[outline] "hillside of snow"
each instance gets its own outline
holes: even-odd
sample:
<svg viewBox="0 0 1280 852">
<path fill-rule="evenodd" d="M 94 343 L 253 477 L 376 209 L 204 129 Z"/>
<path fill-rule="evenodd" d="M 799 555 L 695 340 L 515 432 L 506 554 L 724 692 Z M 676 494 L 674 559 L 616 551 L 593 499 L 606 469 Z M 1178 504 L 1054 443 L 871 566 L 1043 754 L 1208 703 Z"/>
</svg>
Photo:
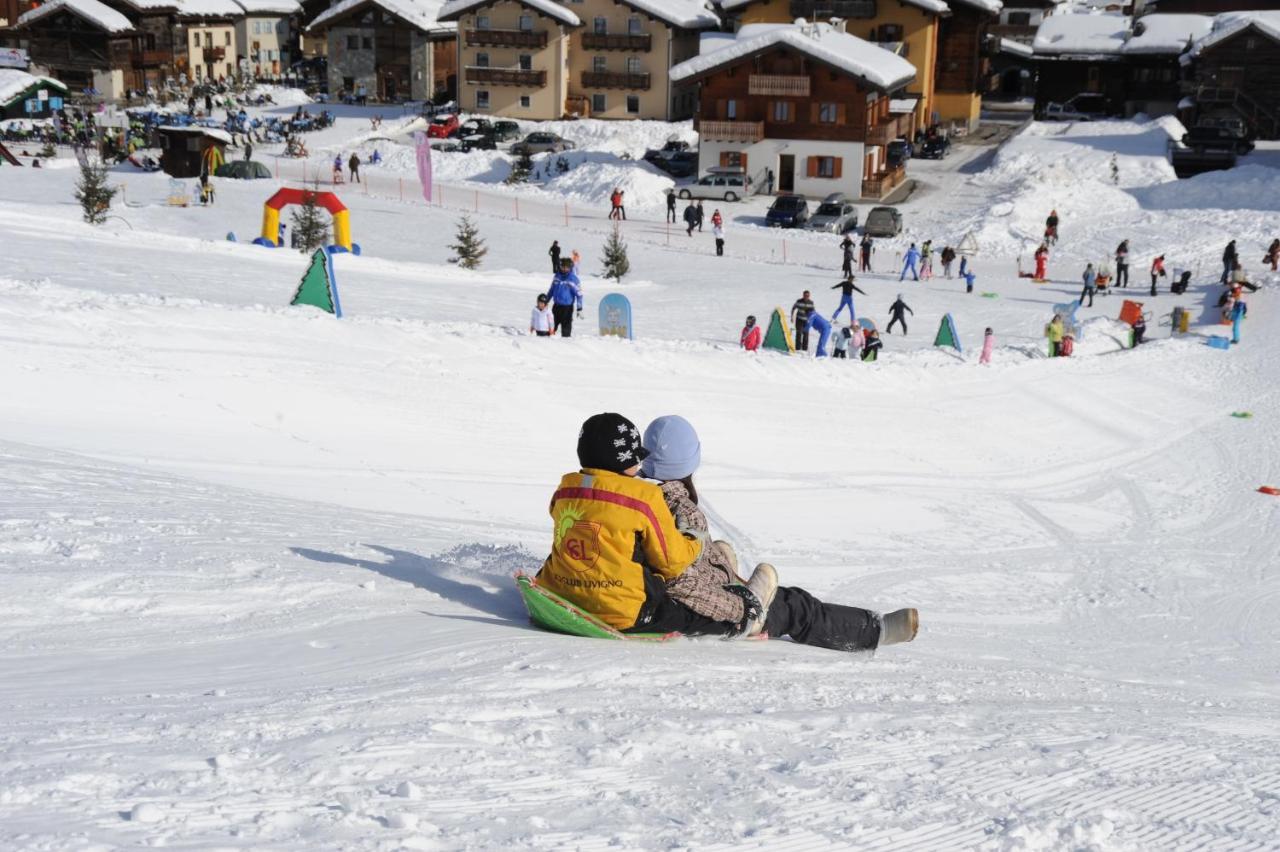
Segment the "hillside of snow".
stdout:
<svg viewBox="0 0 1280 852">
<path fill-rule="evenodd" d="M 652 210 L 622 224 L 633 271 L 620 285 L 600 278 L 600 248 L 610 227 L 593 189 L 478 188 L 501 158 L 466 154 L 435 205 L 396 191 L 409 161 L 365 169 L 368 184 L 337 186 L 363 254 L 335 258 L 345 318 L 287 305 L 308 262 L 299 252 L 254 246 L 265 200 L 283 181 L 220 182 L 214 207 L 168 207 L 169 180 L 119 167 L 111 178 L 126 188 L 102 227 L 82 223 L 68 156 L 41 170 L 0 167 L 0 484 L 0 849 L 392 849 L 1273 849 L 1280 834 L 1279 500 L 1256 489 L 1280 484 L 1278 276 L 1257 262 L 1272 237 L 1275 170 L 1260 163 L 1180 182 L 1160 167 L 1161 140 L 1178 130 L 1164 121 L 1031 126 L 998 151 L 960 148 L 951 160 L 910 165 L 922 186 L 903 207 L 908 233 L 881 243 L 856 307 L 883 328 L 896 294 L 915 310 L 875 364 L 738 350 L 742 318 L 788 308 L 806 287 L 828 315 L 837 303 L 838 239 L 760 228 L 764 199 L 727 206 L 727 256 L 714 256 L 710 234 L 670 234 Z M 787 641 L 616 643 L 552 635 L 530 626 L 510 575 L 538 569 L 551 542 L 547 500 L 573 457 L 581 420 L 609 409 L 640 423 L 674 412 L 694 423 L 703 442 L 698 488 L 717 535 L 824 599 L 882 610 L 918 606 L 923 627 L 915 642 L 855 656 Z M 1148 345 L 1128 350 L 1116 294 L 1078 311 L 1085 330 L 1073 359 L 1047 359 L 1042 331 L 1055 306 L 1078 296 L 1080 267 L 1132 239 L 1135 297 L 1151 315 Z M 547 283 L 551 240 L 582 251 L 587 311 L 569 340 L 530 337 L 528 313 Z M 977 293 L 950 279 L 898 282 L 897 254 L 912 240 L 952 241 L 976 233 Z M 1214 350 L 1221 247 L 1234 236 L 1257 283 L 1239 346 Z M 1064 221 L 1046 285 L 1016 277 L 1017 263 L 1055 205 Z M 605 293 L 624 292 L 635 307 L 636 341 L 592 336 L 591 322 Z M 1145 260 L 1159 252 L 1195 271 L 1191 293 L 1146 297 Z M 449 263 L 456 220 L 473 216 L 490 248 L 478 272 Z M 367 115 L 351 107 L 312 144 L 345 151 L 369 144 Z M 641 166 L 592 141 L 569 174 Z M 962 352 L 930 345 L 946 313 L 959 328 Z M 1174 305 L 1193 311 L 1191 333 L 1173 338 L 1167 320 Z M 986 326 L 998 339 L 992 365 L 976 363 Z"/>
</svg>

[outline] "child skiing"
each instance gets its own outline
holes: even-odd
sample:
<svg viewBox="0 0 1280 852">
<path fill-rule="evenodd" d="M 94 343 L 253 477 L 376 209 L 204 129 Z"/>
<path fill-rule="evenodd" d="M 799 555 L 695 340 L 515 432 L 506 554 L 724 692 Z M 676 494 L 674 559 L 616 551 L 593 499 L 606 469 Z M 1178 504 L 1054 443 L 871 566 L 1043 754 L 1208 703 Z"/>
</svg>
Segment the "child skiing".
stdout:
<svg viewBox="0 0 1280 852">
<path fill-rule="evenodd" d="M 762 333 L 754 315 L 749 315 L 746 319 L 746 323 L 740 334 L 740 346 L 747 351 L 753 352 L 759 349 L 762 339 Z"/>
</svg>

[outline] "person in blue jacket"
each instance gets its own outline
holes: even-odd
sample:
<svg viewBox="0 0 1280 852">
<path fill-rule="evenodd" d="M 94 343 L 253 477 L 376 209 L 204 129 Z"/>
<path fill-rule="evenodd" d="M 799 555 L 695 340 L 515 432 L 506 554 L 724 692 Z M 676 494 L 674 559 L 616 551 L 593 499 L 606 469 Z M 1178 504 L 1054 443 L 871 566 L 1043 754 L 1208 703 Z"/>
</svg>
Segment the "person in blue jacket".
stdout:
<svg viewBox="0 0 1280 852">
<path fill-rule="evenodd" d="M 824 317 L 815 311 L 809 314 L 807 322 L 808 329 L 818 332 L 818 340 L 815 357 L 820 358 L 827 357 L 828 353 L 826 347 L 831 334 L 831 323 Z"/>
<path fill-rule="evenodd" d="M 580 317 L 583 306 L 580 280 L 573 270 L 573 262 L 569 257 L 561 260 L 560 270 L 554 277 L 548 291 L 552 304 L 552 312 L 554 320 L 554 332 L 566 338 L 571 336 L 575 307 Z"/>
<path fill-rule="evenodd" d="M 911 243 L 909 248 L 904 257 L 904 266 L 900 276 L 900 281 L 905 279 L 908 270 L 911 272 L 915 281 L 919 281 L 919 277 L 917 265 L 921 256 L 920 252 L 915 243 Z"/>
</svg>

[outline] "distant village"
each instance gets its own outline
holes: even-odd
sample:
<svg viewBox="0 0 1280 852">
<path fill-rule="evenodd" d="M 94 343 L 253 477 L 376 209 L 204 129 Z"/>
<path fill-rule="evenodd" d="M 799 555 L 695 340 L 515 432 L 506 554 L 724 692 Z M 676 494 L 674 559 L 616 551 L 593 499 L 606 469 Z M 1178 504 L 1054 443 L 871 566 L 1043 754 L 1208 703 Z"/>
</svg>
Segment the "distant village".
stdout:
<svg viewBox="0 0 1280 852">
<path fill-rule="evenodd" d="M 720 165 L 786 191 L 811 192 L 838 185 L 861 197 L 883 197 L 904 180 L 905 162 L 892 154 L 894 141 L 970 134 L 986 110 L 1021 109 L 1041 119 L 1088 120 L 1111 117 L 1176 115 L 1185 125 L 1235 123 L 1253 139 L 1280 139 L 1280 2 L 1257 0 L 1155 0 L 1125 4 L 1098 0 L 415 0 L 0 0 L 0 119 L 47 117 L 67 101 L 130 105 L 186 99 L 205 88 L 264 83 L 297 86 L 319 101 L 461 111 L 532 121 L 568 118 L 693 120 L 699 135 L 698 170 Z"/>
</svg>

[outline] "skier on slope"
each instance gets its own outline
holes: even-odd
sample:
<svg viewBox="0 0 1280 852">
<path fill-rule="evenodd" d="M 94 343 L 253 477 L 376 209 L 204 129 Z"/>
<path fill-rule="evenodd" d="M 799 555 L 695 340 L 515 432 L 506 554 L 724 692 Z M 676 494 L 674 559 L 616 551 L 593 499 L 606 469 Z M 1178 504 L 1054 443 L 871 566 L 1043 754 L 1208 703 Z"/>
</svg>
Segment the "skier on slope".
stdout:
<svg viewBox="0 0 1280 852">
<path fill-rule="evenodd" d="M 749 315 L 746 319 L 746 323 L 740 334 L 740 346 L 747 351 L 753 352 L 759 349 L 762 341 L 762 333 L 754 315 Z"/>
<path fill-rule="evenodd" d="M 907 323 L 906 324 L 904 313 L 909 313 L 914 314 L 913 310 L 903 301 L 901 294 L 898 294 L 896 299 L 890 308 L 890 321 L 886 329 L 886 333 L 892 333 L 892 329 L 895 323 L 901 323 L 902 327 L 902 331 L 905 336 L 908 332 Z"/>
<path fill-rule="evenodd" d="M 561 270 L 555 276 L 548 290 L 548 294 L 552 303 L 552 311 L 555 321 L 554 332 L 558 332 L 563 338 L 569 338 L 571 334 L 575 307 L 580 317 L 583 306 L 583 302 L 580 282 L 578 277 L 573 271 L 573 261 L 565 257 L 561 262 Z"/>
<path fill-rule="evenodd" d="M 842 293 L 839 305 L 832 316 L 832 321 L 836 320 L 843 309 L 847 306 L 849 311 L 851 321 L 857 319 L 852 296 L 853 291 L 866 295 L 854 282 L 854 277 L 851 273 L 847 273 L 846 278 L 831 287 L 833 290 L 840 289 Z"/>
<path fill-rule="evenodd" d="M 1047 261 L 1049 254 L 1048 246 L 1043 242 L 1038 248 L 1034 254 L 1035 266 L 1035 272 L 1033 278 L 1038 282 L 1042 282 L 1047 280 Z"/>
<path fill-rule="evenodd" d="M 913 241 L 904 257 L 904 265 L 900 277 L 900 281 L 904 280 L 907 270 L 911 272 L 915 281 L 921 280 L 917 268 L 917 264 L 921 256 L 920 251 Z"/>
</svg>

